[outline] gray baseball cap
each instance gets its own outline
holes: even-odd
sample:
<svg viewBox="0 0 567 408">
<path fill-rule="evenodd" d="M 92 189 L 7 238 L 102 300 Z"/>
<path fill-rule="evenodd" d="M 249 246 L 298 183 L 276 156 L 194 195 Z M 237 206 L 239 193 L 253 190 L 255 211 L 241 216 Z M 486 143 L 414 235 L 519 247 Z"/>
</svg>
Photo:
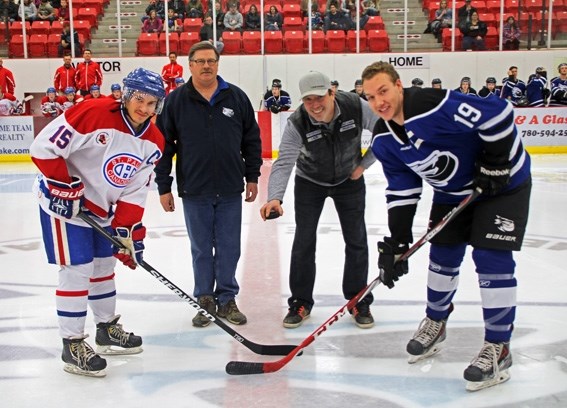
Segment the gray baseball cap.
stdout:
<svg viewBox="0 0 567 408">
<path fill-rule="evenodd" d="M 299 81 L 299 86 L 302 99 L 307 96 L 311 95 L 324 96 L 331 87 L 331 82 L 328 76 L 316 71 L 311 71 L 302 77 Z"/>
</svg>

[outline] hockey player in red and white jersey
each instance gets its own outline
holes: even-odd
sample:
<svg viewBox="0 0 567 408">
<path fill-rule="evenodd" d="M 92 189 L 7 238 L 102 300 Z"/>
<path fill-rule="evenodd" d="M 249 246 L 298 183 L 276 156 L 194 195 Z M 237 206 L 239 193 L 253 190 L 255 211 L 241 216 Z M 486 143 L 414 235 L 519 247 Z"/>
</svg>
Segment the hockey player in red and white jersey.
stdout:
<svg viewBox="0 0 567 408">
<path fill-rule="evenodd" d="M 4 93 L 0 88 L 0 116 L 5 116 L 14 115 L 15 111 L 18 104 L 17 100 L 15 96 L 9 93 Z"/>
<path fill-rule="evenodd" d="M 62 103 L 66 100 L 66 98 L 57 96 L 57 90 L 53 87 L 47 88 L 46 95 L 41 100 L 41 111 L 44 117 L 55 117 L 60 115 L 63 111 Z"/>
<path fill-rule="evenodd" d="M 61 104 L 63 112 L 69 109 L 76 104 L 76 91 L 74 87 L 66 87 L 64 91 L 64 100 Z"/>
<path fill-rule="evenodd" d="M 65 371 L 75 374 L 100 377 L 105 375 L 106 361 L 100 354 L 132 354 L 141 352 L 142 338 L 124 330 L 115 311 L 116 299 L 114 272 L 117 258 L 133 270 L 141 260 L 144 247 L 145 229 L 141 222 L 155 164 L 163 154 L 164 137 L 150 119 L 162 109 L 165 93 L 160 75 L 139 67 L 124 78 L 124 101 L 119 104 L 107 97 L 76 105 L 55 119 L 38 134 L 30 149 L 32 159 L 41 172 L 34 186 L 39 201 L 44 243 L 49 263 L 59 265 L 59 280 L 56 292 L 56 303 L 60 334 L 63 340 L 62 358 Z M 94 218 L 125 245 L 128 250 L 115 248 L 107 240 L 76 216 L 81 210 Z M 88 306 L 92 309 L 96 326 L 97 354 L 86 341 L 85 324 Z"/>
</svg>

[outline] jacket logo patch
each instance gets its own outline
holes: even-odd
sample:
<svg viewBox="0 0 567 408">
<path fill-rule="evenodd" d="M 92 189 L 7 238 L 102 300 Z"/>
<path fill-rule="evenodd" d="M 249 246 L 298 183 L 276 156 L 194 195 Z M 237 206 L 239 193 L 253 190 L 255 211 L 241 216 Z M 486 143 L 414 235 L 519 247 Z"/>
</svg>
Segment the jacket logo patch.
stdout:
<svg viewBox="0 0 567 408">
<path fill-rule="evenodd" d="M 347 131 L 356 127 L 355 121 L 352 119 L 342 123 L 339 131 L 342 132 Z"/>
<path fill-rule="evenodd" d="M 97 134 L 95 138 L 96 144 L 103 146 L 106 146 L 108 142 L 110 137 L 108 133 L 104 132 L 100 132 L 102 133 Z"/>
<path fill-rule="evenodd" d="M 320 130 L 316 130 L 306 134 L 307 143 L 315 141 L 322 138 L 323 136 L 322 131 Z"/>
<path fill-rule="evenodd" d="M 234 115 L 234 111 L 232 109 L 224 107 L 222 110 L 222 112 L 225 116 L 229 117 L 233 117 Z"/>
<path fill-rule="evenodd" d="M 141 159 L 130 154 L 126 153 L 120 153 L 108 159 L 103 166 L 104 178 L 113 186 L 119 188 L 123 188 L 128 184 L 130 180 L 141 166 L 142 162 Z"/>
</svg>

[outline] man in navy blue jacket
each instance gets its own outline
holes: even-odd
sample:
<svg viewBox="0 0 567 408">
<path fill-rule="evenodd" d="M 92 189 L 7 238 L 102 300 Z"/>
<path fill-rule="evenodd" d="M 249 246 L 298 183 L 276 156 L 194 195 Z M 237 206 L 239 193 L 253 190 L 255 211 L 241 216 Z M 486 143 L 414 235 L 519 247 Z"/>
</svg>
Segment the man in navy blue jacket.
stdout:
<svg viewBox="0 0 567 408">
<path fill-rule="evenodd" d="M 194 45 L 189 51 L 189 67 L 191 74 L 189 81 L 169 94 L 162 113 L 157 120 L 157 125 L 167 139 L 164 153 L 155 170 L 161 205 L 166 212 L 175 211 L 175 206 L 171 188 L 173 178 L 170 174 L 172 169 L 172 158 L 176 155 L 176 174 L 178 194 L 182 199 L 186 225 L 191 243 L 195 286 L 193 295 L 198 298 L 199 305 L 213 315 L 226 319 L 233 324 L 246 324 L 246 315 L 239 311 L 235 301 L 239 288 L 235 275 L 240 254 L 241 232 L 242 192 L 245 191 L 245 202 L 254 202 L 258 191 L 257 185 L 262 162 L 260 133 L 250 101 L 244 92 L 234 85 L 226 82 L 217 74 L 220 55 L 215 47 L 207 40 Z M 211 322 L 208 318 L 198 313 L 192 320 L 194 327 L 205 327 Z"/>
</svg>

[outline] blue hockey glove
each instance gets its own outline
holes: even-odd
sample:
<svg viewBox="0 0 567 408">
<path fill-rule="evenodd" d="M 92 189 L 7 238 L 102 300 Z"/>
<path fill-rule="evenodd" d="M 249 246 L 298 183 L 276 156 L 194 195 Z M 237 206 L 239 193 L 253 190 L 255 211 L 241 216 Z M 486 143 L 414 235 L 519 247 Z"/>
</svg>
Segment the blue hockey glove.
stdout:
<svg viewBox="0 0 567 408">
<path fill-rule="evenodd" d="M 399 261 L 400 258 L 409 248 L 408 244 L 401 244 L 389 237 L 384 237 L 384 241 L 378 242 L 378 251 L 379 253 L 378 266 L 380 273 L 380 280 L 390 289 L 394 287 L 394 282 L 398 280 L 401 276 L 408 273 L 409 267 L 407 260 Z"/>
<path fill-rule="evenodd" d="M 479 160 L 476 165 L 477 169 L 477 173 L 474 182 L 474 186 L 482 189 L 482 193 L 486 195 L 496 195 L 505 187 L 509 184 L 510 180 L 511 163 L 500 164 L 496 165 L 489 164 Z"/>
<path fill-rule="evenodd" d="M 45 179 L 49 190 L 50 198 L 49 209 L 58 215 L 69 219 L 77 215 L 82 205 L 84 198 L 84 186 L 80 178 L 74 176 L 71 183 L 66 183 L 51 179 Z"/>
<path fill-rule="evenodd" d="M 130 227 L 117 227 L 115 230 L 115 237 L 122 242 L 122 244 L 127 248 L 119 248 L 113 245 L 113 252 L 115 257 L 125 265 L 132 269 L 136 268 L 137 264 L 141 262 L 143 258 L 143 251 L 145 248 L 143 241 L 146 234 L 146 228 L 139 222 Z"/>
</svg>

